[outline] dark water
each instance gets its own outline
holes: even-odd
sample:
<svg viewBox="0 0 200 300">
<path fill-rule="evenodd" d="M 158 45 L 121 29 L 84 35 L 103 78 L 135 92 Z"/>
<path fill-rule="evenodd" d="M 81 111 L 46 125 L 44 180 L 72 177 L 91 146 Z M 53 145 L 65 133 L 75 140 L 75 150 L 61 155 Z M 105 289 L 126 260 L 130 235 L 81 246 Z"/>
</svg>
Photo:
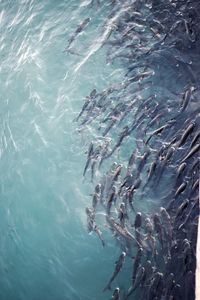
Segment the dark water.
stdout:
<svg viewBox="0 0 200 300">
<path fill-rule="evenodd" d="M 91 140 L 97 144 L 105 141 L 101 134 L 105 128 L 101 121 L 107 114 L 101 113 L 98 118 L 82 127 L 74 121 L 83 105 L 83 100 L 95 88 L 100 93 L 112 86 L 116 91 L 110 95 L 111 107 L 123 100 L 128 102 L 136 90 L 141 89 L 141 85 L 136 84 L 125 91 L 119 88 L 131 63 L 127 58 L 115 58 L 119 53 L 126 52 L 126 45 L 117 46 L 109 45 L 109 41 L 119 36 L 121 31 L 120 22 L 125 22 L 129 9 L 126 5 L 116 1 L 95 1 L 1 1 L 0 2 L 0 55 L 1 59 L 0 70 L 0 162 L 1 169 L 0 194 L 1 203 L 0 208 L 0 300 L 81 299 L 109 299 L 111 292 L 101 293 L 113 270 L 114 263 L 121 252 L 121 248 L 114 238 L 106 223 L 103 209 L 98 209 L 97 220 L 107 247 L 103 248 L 95 233 L 88 235 L 85 207 L 90 206 L 93 189 L 114 161 L 123 165 L 123 171 L 120 180 L 124 177 L 128 159 L 140 138 L 135 132 L 124 141 L 123 147 L 103 163 L 102 168 L 95 170 L 94 183 L 90 179 L 90 170 L 88 170 L 84 181 L 82 175 L 86 159 L 86 151 Z M 164 56 L 157 53 L 144 63 L 153 65 L 152 69 L 154 73 L 150 88 L 136 93 L 143 97 L 148 97 L 152 93 L 170 103 L 167 117 L 174 117 L 176 108 L 180 103 L 180 96 L 190 84 L 199 89 L 199 57 L 198 53 L 199 43 L 192 43 L 192 47 L 180 53 L 166 50 Z M 156 192 L 150 188 L 146 194 L 138 193 L 136 197 L 136 210 L 146 214 L 157 211 L 160 205 L 165 205 L 162 199 L 173 187 L 172 176 L 173 172 L 170 167 L 163 184 Z M 129 280 L 132 270 L 132 261 L 128 257 L 122 270 L 112 287 L 119 286 L 124 293 L 130 285 Z M 82 21 L 88 17 L 92 18 L 88 25 L 73 43 L 73 48 L 78 55 L 65 52 L 68 40 Z M 130 114 L 119 126 L 115 126 L 106 136 L 112 147 L 124 125 L 133 121 Z M 198 92 L 189 111 L 189 115 L 199 107 Z M 153 41 L 147 32 L 148 39 L 145 46 L 150 47 Z M 137 300 L 137 295 L 141 294 L 142 289 L 131 296 Z M 117 205 L 113 211 L 113 217 L 117 215 Z M 140 177 L 145 179 L 145 171 Z M 150 167 L 151 159 L 145 168 Z M 103 129 L 98 130 L 99 123 Z M 136 105 L 132 113 L 136 113 Z M 173 60 L 176 55 L 178 62 Z"/>
</svg>

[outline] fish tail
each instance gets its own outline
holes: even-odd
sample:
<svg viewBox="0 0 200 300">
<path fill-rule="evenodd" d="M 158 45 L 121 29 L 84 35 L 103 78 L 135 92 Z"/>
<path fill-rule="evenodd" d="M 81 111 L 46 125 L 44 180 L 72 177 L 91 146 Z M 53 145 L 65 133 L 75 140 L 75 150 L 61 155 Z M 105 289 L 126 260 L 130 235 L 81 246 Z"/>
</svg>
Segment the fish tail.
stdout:
<svg viewBox="0 0 200 300">
<path fill-rule="evenodd" d="M 109 282 L 103 290 L 104 293 L 106 290 L 111 290 L 111 284 Z"/>
<path fill-rule="evenodd" d="M 102 246 L 105 247 L 105 245 L 106 245 L 104 240 L 102 239 L 101 238 Z"/>
</svg>

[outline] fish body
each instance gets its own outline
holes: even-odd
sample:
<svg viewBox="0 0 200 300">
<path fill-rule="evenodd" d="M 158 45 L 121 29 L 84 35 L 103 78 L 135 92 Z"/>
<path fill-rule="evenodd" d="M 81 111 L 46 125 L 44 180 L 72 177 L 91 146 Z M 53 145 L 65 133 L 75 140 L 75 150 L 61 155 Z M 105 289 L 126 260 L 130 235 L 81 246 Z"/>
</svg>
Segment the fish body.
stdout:
<svg viewBox="0 0 200 300">
<path fill-rule="evenodd" d="M 175 277 L 173 273 L 170 273 L 167 278 L 166 281 L 165 295 L 164 296 L 166 300 L 169 299 L 170 296 L 173 289 L 175 285 Z"/>
<path fill-rule="evenodd" d="M 125 298 L 125 300 L 128 299 L 128 298 L 137 288 L 141 283 L 145 273 L 145 268 L 141 266 L 139 266 L 137 270 L 137 271 L 134 284 L 128 289 L 128 292 Z"/>
<path fill-rule="evenodd" d="M 156 273 L 155 274 L 155 275 L 151 285 L 149 289 L 148 298 L 148 300 L 160 299 L 161 298 L 157 297 L 161 295 L 157 295 L 161 292 L 162 292 L 163 286 L 163 274 L 159 272 L 158 272 Z"/>
<path fill-rule="evenodd" d="M 125 225 L 125 220 L 128 219 L 128 215 L 126 211 L 125 203 L 122 202 L 120 205 L 118 216 L 118 217 L 120 221 L 120 224 L 123 228 Z"/>
<path fill-rule="evenodd" d="M 125 260 L 126 254 L 127 253 L 123 252 L 122 253 L 119 257 L 117 261 L 115 263 L 115 268 L 113 273 L 108 283 L 104 289 L 103 291 L 106 291 L 107 289 L 111 289 L 111 284 L 118 274 L 122 268 L 123 265 Z"/>
<path fill-rule="evenodd" d="M 115 289 L 112 296 L 110 300 L 119 300 L 120 298 L 120 289 L 119 288 L 115 288 Z"/>
<path fill-rule="evenodd" d="M 153 218 L 154 231 L 156 234 L 162 249 L 163 251 L 164 247 L 163 234 L 163 229 L 160 218 L 158 214 L 155 214 Z"/>
<path fill-rule="evenodd" d="M 138 165 L 137 170 L 138 174 L 140 174 L 140 173 L 143 169 L 145 165 L 147 159 L 150 155 L 151 154 L 150 150 L 149 150 L 145 152 L 143 156 L 142 156 Z"/>
<path fill-rule="evenodd" d="M 176 174 L 177 180 L 183 173 L 183 172 L 185 169 L 187 165 L 186 162 L 182 162 L 184 163 L 181 163 L 177 169 Z"/>
<path fill-rule="evenodd" d="M 134 286 L 135 281 L 138 268 L 140 266 L 144 251 L 143 248 L 140 247 L 137 252 L 136 256 L 134 260 L 132 275 L 132 286 Z"/>
<path fill-rule="evenodd" d="M 136 150 L 137 152 L 136 148 L 132 153 L 130 157 L 129 158 L 127 169 L 127 173 L 130 172 L 131 169 L 135 161 L 136 155 Z"/>
<path fill-rule="evenodd" d="M 120 134 L 116 144 L 112 150 L 107 156 L 108 157 L 110 157 L 120 146 L 124 138 L 128 135 L 129 129 L 129 127 L 127 126 L 125 126 Z"/>
<path fill-rule="evenodd" d="M 94 227 L 94 231 L 97 235 L 101 242 L 103 247 L 105 247 L 105 242 L 102 236 L 102 233 L 96 224 Z"/>
<path fill-rule="evenodd" d="M 118 165 L 115 171 L 114 172 L 113 177 L 113 181 L 117 181 L 123 167 L 122 165 Z"/>
<path fill-rule="evenodd" d="M 124 227 L 124 228 L 112 218 L 107 216 L 106 215 L 106 219 L 109 224 L 114 231 L 121 236 L 126 239 L 133 242 L 136 242 L 136 240 L 134 236 L 129 232 L 127 228 Z"/>
<path fill-rule="evenodd" d="M 88 150 L 87 159 L 85 167 L 83 172 L 83 176 L 85 176 L 87 170 L 91 161 L 92 157 L 94 153 L 94 145 L 91 141 L 91 143 Z"/>
<path fill-rule="evenodd" d="M 107 201 L 107 215 L 110 215 L 110 210 L 113 203 L 115 202 L 116 198 L 116 187 L 114 186 L 113 185 L 112 190 Z"/>
<path fill-rule="evenodd" d="M 200 136 L 200 129 L 194 136 L 191 142 L 190 147 L 191 148 L 193 148 L 195 145 Z"/>
<path fill-rule="evenodd" d="M 87 18 L 83 20 L 77 28 L 74 33 L 68 41 L 68 44 L 64 51 L 68 51 L 68 48 L 69 50 L 72 44 L 75 40 L 78 35 L 83 31 L 88 24 L 90 22 L 91 18 Z"/>
<path fill-rule="evenodd" d="M 183 201 L 178 208 L 177 211 L 175 218 L 175 220 L 178 220 L 183 214 L 183 213 L 187 208 L 189 204 L 189 200 L 187 199 Z"/>
<path fill-rule="evenodd" d="M 172 236 L 172 227 L 170 215 L 168 213 L 165 208 L 161 207 L 160 211 L 161 215 L 162 224 L 166 233 L 167 233 L 167 235 L 171 240 Z"/>
<path fill-rule="evenodd" d="M 184 162 L 188 159 L 192 157 L 194 154 L 200 150 L 200 144 L 199 143 L 195 145 L 189 152 L 182 160 L 182 162 Z"/>
<path fill-rule="evenodd" d="M 96 207 L 99 201 L 100 201 L 101 191 L 101 185 L 100 183 L 95 186 L 95 190 L 93 195 L 92 204 L 93 209 L 96 210 Z"/>
<path fill-rule="evenodd" d="M 151 261 L 149 260 L 147 260 L 145 266 L 145 271 L 143 279 L 143 286 L 145 289 L 148 285 L 149 287 L 149 284 L 151 281 L 153 277 L 154 269 L 155 269 L 152 265 Z"/>
<path fill-rule="evenodd" d="M 153 176 L 155 172 L 157 166 L 157 162 L 155 161 L 153 161 L 150 166 L 149 171 L 148 169 L 148 174 L 146 183 L 144 187 L 144 189 Z"/>
<path fill-rule="evenodd" d="M 148 144 L 151 139 L 154 135 L 156 135 L 160 134 L 166 127 L 167 129 L 167 125 L 168 124 L 164 125 L 152 132 L 149 137 L 146 141 L 145 144 Z"/>
<path fill-rule="evenodd" d="M 94 230 L 95 224 L 95 214 L 93 209 L 86 207 L 85 211 L 87 216 L 87 225 L 88 233 L 90 233 Z"/>
<path fill-rule="evenodd" d="M 192 86 L 188 88 L 185 92 L 183 96 L 181 107 L 181 111 L 184 111 L 187 107 L 191 99 L 193 91 L 195 90 L 194 86 Z"/>
<path fill-rule="evenodd" d="M 183 193 L 187 186 L 187 183 L 185 182 L 183 182 L 177 189 L 175 193 L 175 199 L 177 197 L 182 193 Z"/>
<path fill-rule="evenodd" d="M 134 224 L 135 230 L 139 230 L 137 229 L 141 228 L 142 224 L 142 216 L 141 212 L 138 212 L 136 215 Z"/>
<path fill-rule="evenodd" d="M 191 123 L 186 129 L 183 133 L 180 140 L 178 144 L 178 147 L 180 147 L 184 144 L 188 137 L 192 132 L 194 130 L 195 124 L 196 123 Z"/>
</svg>

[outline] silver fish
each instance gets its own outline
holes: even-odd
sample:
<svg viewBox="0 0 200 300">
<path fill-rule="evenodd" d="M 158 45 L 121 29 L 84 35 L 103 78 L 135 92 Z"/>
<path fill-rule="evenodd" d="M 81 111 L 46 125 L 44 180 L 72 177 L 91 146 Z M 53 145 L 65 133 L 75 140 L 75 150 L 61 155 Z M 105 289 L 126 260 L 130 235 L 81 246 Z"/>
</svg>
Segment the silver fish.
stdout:
<svg viewBox="0 0 200 300">
<path fill-rule="evenodd" d="M 120 290 L 118 287 L 116 288 L 115 289 L 112 296 L 110 300 L 119 300 L 120 298 Z"/>
<path fill-rule="evenodd" d="M 73 42 L 74 42 L 76 38 L 85 28 L 88 24 L 90 22 L 91 18 L 87 18 L 83 20 L 77 28 L 73 35 L 71 37 L 68 41 L 68 44 L 64 51 L 68 51 L 68 50 Z"/>
<path fill-rule="evenodd" d="M 111 288 L 111 284 L 116 277 L 120 271 L 123 265 L 125 260 L 126 254 L 127 253 L 123 252 L 122 253 L 119 257 L 117 261 L 115 263 L 115 268 L 113 273 L 108 283 L 104 289 L 102 290 L 105 291 L 108 289 L 110 290 Z"/>
<path fill-rule="evenodd" d="M 185 162 L 187 159 L 191 158 L 194 154 L 200 150 L 200 144 L 196 144 L 189 152 L 182 160 L 181 162 Z"/>
</svg>

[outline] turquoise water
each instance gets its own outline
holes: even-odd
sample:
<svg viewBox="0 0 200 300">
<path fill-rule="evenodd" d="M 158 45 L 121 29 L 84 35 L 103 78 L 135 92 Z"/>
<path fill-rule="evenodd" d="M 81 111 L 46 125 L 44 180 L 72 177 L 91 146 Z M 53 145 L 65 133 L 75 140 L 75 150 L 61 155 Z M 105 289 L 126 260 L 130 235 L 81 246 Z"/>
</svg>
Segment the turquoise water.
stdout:
<svg viewBox="0 0 200 300">
<path fill-rule="evenodd" d="M 104 1 L 92 0 L 44 1 L 34 0 L 0 1 L 0 164 L 1 168 L 0 193 L 0 300 L 25 300 L 62 299 L 101 300 L 110 298 L 113 291 L 102 292 L 113 271 L 115 261 L 121 253 L 120 246 L 127 254 L 124 267 L 112 285 L 112 289 L 118 286 L 121 291 L 121 300 L 125 298 L 129 287 L 133 270 L 133 261 L 138 245 L 145 249 L 142 266 L 148 258 L 156 269 L 148 284 L 135 291 L 130 299 L 149 298 L 157 276 L 164 276 L 165 283 L 159 293 L 164 295 L 168 289 L 167 280 L 169 272 L 174 272 L 177 285 L 170 292 L 185 298 L 190 290 L 194 293 L 192 278 L 195 267 L 195 236 L 198 225 L 191 221 L 194 213 L 198 215 L 195 199 L 191 199 L 189 209 L 179 217 L 189 222 L 177 229 L 178 220 L 173 214 L 173 209 L 169 209 L 169 237 L 173 242 L 163 246 L 148 245 L 151 237 L 156 244 L 158 236 L 155 224 L 150 228 L 155 212 L 162 214 L 161 206 L 167 207 L 172 197 L 176 198 L 177 184 L 176 172 L 181 160 L 186 154 L 192 138 L 199 127 L 198 93 L 199 83 L 199 44 L 198 17 L 191 8 L 171 1 L 158 7 L 159 13 L 156 21 L 157 1 L 142 3 L 138 1 Z M 129 209 L 126 227 L 134 235 L 134 212 L 141 211 L 143 220 L 142 230 L 144 241 L 133 246 L 128 238 L 109 227 L 111 219 L 105 217 L 105 210 L 108 214 L 108 197 L 111 187 L 111 172 L 107 177 L 102 201 L 107 200 L 95 213 L 95 221 L 102 232 L 106 244 L 104 248 L 94 231 L 88 235 L 85 207 L 91 207 L 92 193 L 97 182 L 104 185 L 105 174 L 110 170 L 113 162 L 122 164 L 122 172 L 114 184 L 117 192 L 116 201 L 111 210 L 111 214 L 117 222 L 119 205 L 122 200 L 126 205 L 132 190 L 120 191 L 127 172 L 127 161 L 135 149 L 135 159 L 131 172 L 145 183 L 151 161 L 157 162 L 156 179 L 145 189 L 141 186 L 132 199 L 134 208 Z M 93 142 L 95 150 L 105 142 L 104 131 L 112 119 L 117 122 L 105 137 L 109 143 L 108 154 L 101 167 L 95 169 L 94 182 L 91 182 L 91 165 L 83 178 L 83 172 L 87 157 L 88 146 Z M 177 205 L 197 192 L 197 171 L 187 158 L 187 172 L 182 182 L 186 181 L 186 191 L 178 197 Z M 177 121 L 162 135 L 147 141 L 153 130 L 172 119 Z M 86 114 L 76 121 L 85 99 L 96 88 L 97 93 Z M 112 154 L 114 146 L 125 125 L 133 129 L 123 141 L 123 145 Z M 194 251 L 187 255 L 191 259 L 186 273 L 178 251 L 183 252 L 182 246 Z M 194 126 L 186 140 L 181 142 L 182 148 L 178 142 L 188 124 Z M 177 19 L 180 33 L 171 31 L 162 43 L 163 36 Z M 148 122 L 159 112 L 164 114 L 148 130 Z M 142 166 L 142 156 L 150 148 L 151 158 Z M 184 110 L 181 103 L 190 90 L 192 94 Z M 66 50 L 75 32 L 78 36 L 72 43 L 73 54 Z M 79 24 L 89 22 L 80 35 L 77 30 Z M 94 151 L 90 159 L 98 165 L 98 155 Z M 171 13 L 162 21 L 165 6 Z M 179 18 L 183 13 L 184 28 L 180 27 Z M 164 152 L 162 147 L 169 144 L 171 152 Z M 125 108 L 130 113 L 120 120 Z M 163 31 L 158 25 L 163 22 L 167 22 Z M 168 231 L 161 227 L 161 236 Z M 173 267 L 172 263 L 177 263 L 177 272 Z M 145 80 L 145 71 L 150 73 Z M 81 124 L 87 115 L 86 124 Z M 184 277 L 179 277 L 179 273 L 185 273 Z M 195 125 L 191 123 L 194 115 Z M 175 259 L 171 264 L 170 256 Z M 166 223 L 163 217 L 162 226 Z"/>
<path fill-rule="evenodd" d="M 107 248 L 103 250 L 96 236 L 87 234 L 86 226 L 85 207 L 90 202 L 91 184 L 88 179 L 83 185 L 82 175 L 85 159 L 86 143 L 92 134 L 91 130 L 79 134 L 73 121 L 81 107 L 85 97 L 94 88 L 99 89 L 106 88 L 110 83 L 119 81 L 122 74 L 121 68 L 106 64 L 105 51 L 102 47 L 92 54 L 85 63 L 80 66 L 82 60 L 102 31 L 104 18 L 107 13 L 107 4 L 98 9 L 89 6 L 89 1 L 22 1 L 1 1 L 0 2 L 0 91 L 0 164 L 1 168 L 0 195 L 1 202 L 0 209 L 0 300 L 82 299 L 105 299 L 108 295 L 101 292 L 113 268 L 113 264 L 119 251 L 108 237 Z M 88 16 L 92 18 L 90 23 L 73 45 L 83 56 L 71 55 L 63 52 L 70 36 L 75 30 L 80 22 Z"/>
</svg>

